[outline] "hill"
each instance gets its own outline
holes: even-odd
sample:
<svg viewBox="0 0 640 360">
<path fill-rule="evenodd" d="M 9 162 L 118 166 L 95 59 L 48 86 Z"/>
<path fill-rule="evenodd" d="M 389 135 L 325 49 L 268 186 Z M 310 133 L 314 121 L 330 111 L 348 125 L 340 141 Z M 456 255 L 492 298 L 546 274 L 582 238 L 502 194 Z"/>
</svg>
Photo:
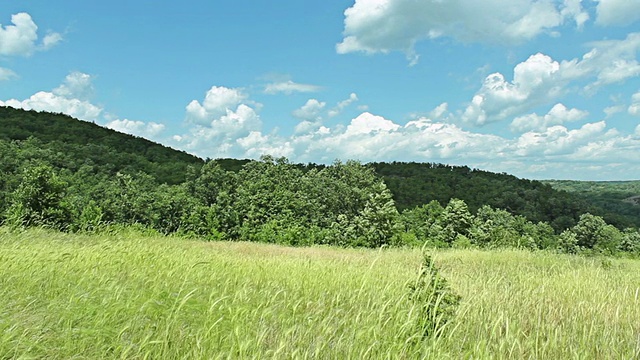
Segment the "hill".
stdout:
<svg viewBox="0 0 640 360">
<path fill-rule="evenodd" d="M 595 205 L 610 213 L 620 214 L 619 215 L 628 219 L 640 219 L 640 180 L 636 181 L 580 181 L 558 180 L 543 181 L 555 189 L 568 192 L 579 196 L 586 201 Z"/>
<path fill-rule="evenodd" d="M 133 173 L 141 171 L 153 176 L 160 183 L 175 184 L 184 182 L 188 166 L 202 166 L 203 160 L 187 153 L 170 148 L 143 138 L 121 133 L 98 125 L 94 123 L 78 120 L 63 114 L 20 110 L 9 107 L 0 107 L 0 140 L 11 141 L 25 141 L 31 139 L 35 147 L 48 149 L 58 167 L 76 171 L 84 164 L 91 165 L 96 173 L 107 173 L 113 175 L 118 172 Z"/>
<path fill-rule="evenodd" d="M 464 200 L 473 213 L 484 205 L 507 210 L 515 215 L 521 215 L 534 222 L 547 222 L 558 232 L 574 225 L 582 214 L 588 212 L 600 216 L 620 229 L 631 226 L 640 227 L 640 208 L 620 201 L 640 194 L 637 184 L 619 183 L 617 187 L 598 192 L 583 190 L 597 187 L 580 182 L 546 183 L 518 178 L 504 173 L 500 174 L 459 166 L 430 163 L 381 162 L 369 164 L 384 181 L 391 192 L 399 211 L 415 208 L 435 200 L 444 206 L 453 198 Z M 0 149 L 4 148 L 0 170 L 7 174 L 18 174 L 24 161 L 43 160 L 69 175 L 84 173 L 83 181 L 92 182 L 94 187 L 120 173 L 135 175 L 142 172 L 150 175 L 154 183 L 171 185 L 184 183 L 189 177 L 194 178 L 205 161 L 199 158 L 141 138 L 125 134 L 61 114 L 21 110 L 0 106 Z M 217 159 L 216 163 L 222 170 L 239 173 L 251 160 Z M 293 164 L 304 173 L 315 168 L 318 172 L 327 166 L 314 164 Z M 16 184 L 6 184 L 12 180 L 0 180 L 0 192 L 15 188 Z"/>
<path fill-rule="evenodd" d="M 394 199 L 399 210 L 409 209 L 435 200 L 444 205 L 452 198 L 462 199 L 467 203 L 472 213 L 484 205 L 507 210 L 513 214 L 524 216 L 533 222 L 544 221 L 552 225 L 557 231 L 574 225 L 580 215 L 588 212 L 603 217 L 608 222 L 620 228 L 629 227 L 640 227 L 640 213 L 627 211 L 626 207 L 610 207 L 596 197 L 579 195 L 569 187 L 555 187 L 550 183 L 519 178 L 505 173 L 495 173 L 474 169 L 464 166 L 454 166 L 432 163 L 414 163 L 394 162 L 392 163 L 372 163 L 376 173 L 380 175 L 394 195 Z M 621 191 L 630 187 L 621 187 L 617 195 L 621 200 L 631 195 L 633 191 Z M 572 182 L 577 185 L 583 182 Z"/>
</svg>

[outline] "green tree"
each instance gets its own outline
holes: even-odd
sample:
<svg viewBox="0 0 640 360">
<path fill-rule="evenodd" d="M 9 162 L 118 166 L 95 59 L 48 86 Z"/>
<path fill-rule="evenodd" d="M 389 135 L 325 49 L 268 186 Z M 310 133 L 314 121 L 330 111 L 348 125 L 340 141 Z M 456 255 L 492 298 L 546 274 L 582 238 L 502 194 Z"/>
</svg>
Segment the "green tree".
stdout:
<svg viewBox="0 0 640 360">
<path fill-rule="evenodd" d="M 579 222 L 570 230 L 576 235 L 577 245 L 583 249 L 594 249 L 595 251 L 607 253 L 611 254 L 616 252 L 622 239 L 621 233 L 614 227 L 606 223 L 603 218 L 586 213 L 581 216 Z"/>
<path fill-rule="evenodd" d="M 445 241 L 449 244 L 453 243 L 459 237 L 469 237 L 469 231 L 473 223 L 473 217 L 464 201 L 459 199 L 451 199 L 443 211 L 441 217 L 441 224 L 445 238 Z"/>
<path fill-rule="evenodd" d="M 70 218 L 70 213 L 67 205 L 64 201 L 66 184 L 58 178 L 51 166 L 40 163 L 33 165 L 27 166 L 22 175 L 20 184 L 10 197 L 10 205 L 7 211 L 7 222 L 15 226 L 25 227 L 32 226 L 49 226 L 60 229 L 64 228 L 69 224 Z"/>
<path fill-rule="evenodd" d="M 398 234 L 400 230 L 398 219 L 399 215 L 391 194 L 384 183 L 381 181 L 372 187 L 372 191 L 364 207 L 356 221 L 359 236 L 364 246 L 371 247 L 378 247 L 389 244 L 394 236 Z"/>
</svg>

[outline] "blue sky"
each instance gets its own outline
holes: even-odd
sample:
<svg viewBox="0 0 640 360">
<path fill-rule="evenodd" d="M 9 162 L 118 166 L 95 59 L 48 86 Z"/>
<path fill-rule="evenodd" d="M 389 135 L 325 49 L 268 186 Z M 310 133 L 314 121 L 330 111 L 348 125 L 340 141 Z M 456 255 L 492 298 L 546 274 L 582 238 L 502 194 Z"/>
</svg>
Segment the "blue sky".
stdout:
<svg viewBox="0 0 640 360">
<path fill-rule="evenodd" d="M 329 163 L 336 160 L 437 162 L 462 165 L 534 179 L 621 180 L 640 179 L 640 0 L 368 0 L 317 2 L 291 1 L 115 1 L 106 2 L 5 0 L 0 8 L 0 105 L 64 113 L 181 149 L 205 158 L 257 158 L 263 154 L 288 157 L 291 161 Z"/>
</svg>

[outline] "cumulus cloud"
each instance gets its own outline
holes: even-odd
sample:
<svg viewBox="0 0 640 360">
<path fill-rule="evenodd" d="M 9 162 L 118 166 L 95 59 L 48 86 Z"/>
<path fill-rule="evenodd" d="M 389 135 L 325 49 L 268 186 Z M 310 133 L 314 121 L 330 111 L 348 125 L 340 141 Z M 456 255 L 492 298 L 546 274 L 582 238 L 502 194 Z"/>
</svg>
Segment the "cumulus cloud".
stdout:
<svg viewBox="0 0 640 360">
<path fill-rule="evenodd" d="M 584 77 L 594 76 L 597 80 L 585 88 L 591 90 L 604 85 L 622 82 L 630 78 L 640 76 L 640 64 L 637 60 L 637 54 L 640 50 L 640 33 L 631 33 L 623 40 L 608 40 L 589 43 L 593 48 L 579 61 L 575 59 L 565 64 L 567 76 Z"/>
<path fill-rule="evenodd" d="M 308 84 L 304 84 L 296 83 L 290 80 L 286 81 L 278 82 L 271 83 L 265 86 L 264 92 L 267 94 L 274 94 L 283 93 L 288 95 L 294 93 L 303 93 L 316 92 L 321 90 L 321 87 L 314 85 Z"/>
<path fill-rule="evenodd" d="M 63 40 L 63 38 L 61 34 L 54 32 L 50 32 L 43 38 L 42 45 L 42 49 L 44 50 L 48 50 L 56 45 Z"/>
<path fill-rule="evenodd" d="M 374 132 L 391 132 L 397 130 L 400 126 L 380 116 L 374 115 L 368 112 L 366 112 L 353 119 L 346 129 L 345 134 L 349 136 L 364 134 L 370 134 Z"/>
<path fill-rule="evenodd" d="M 0 55 L 11 56 L 17 55 L 20 56 L 28 56 L 37 50 L 48 50 L 62 40 L 62 36 L 58 33 L 52 32 L 45 36 L 41 44 L 37 44 L 38 36 L 37 32 L 38 27 L 29 14 L 25 12 L 11 15 L 11 23 L 14 25 L 8 25 L 4 26 L 0 23 Z"/>
<path fill-rule="evenodd" d="M 633 174 L 640 166 L 635 165 L 640 147 L 640 126 L 631 134 L 624 135 L 613 129 L 609 129 L 604 121 L 584 124 L 576 129 L 568 129 L 563 123 L 585 118 L 586 112 L 557 104 L 545 115 L 532 117 L 527 125 L 522 125 L 523 133 L 514 138 L 471 132 L 451 123 L 447 123 L 424 117 L 417 118 L 403 125 L 375 114 L 364 112 L 354 118 L 346 125 L 304 127 L 305 119 L 300 122 L 298 131 L 289 136 L 261 132 L 256 123 L 251 129 L 244 127 L 235 136 L 223 137 L 213 128 L 198 126 L 189 134 L 177 137 L 175 145 L 200 156 L 213 158 L 220 157 L 258 158 L 262 154 L 285 156 L 296 162 L 331 162 L 335 159 L 357 159 L 363 161 L 407 161 L 440 162 L 464 165 L 496 171 L 501 171 L 539 178 L 575 178 L 575 169 L 579 168 L 585 173 L 594 176 L 610 176 L 613 164 L 623 164 L 628 174 Z M 582 168 L 582 164 L 596 167 L 592 169 Z"/>
<path fill-rule="evenodd" d="M 93 104 L 84 98 L 83 95 L 87 95 L 92 86 L 91 81 L 91 76 L 83 73 L 75 72 L 68 75 L 63 83 L 51 92 L 41 91 L 24 100 L 11 99 L 4 101 L 0 101 L 0 106 L 9 106 L 29 110 L 44 111 L 56 113 L 63 113 L 76 118 L 84 120 L 93 121 L 97 120 L 102 112 L 102 108 Z"/>
<path fill-rule="evenodd" d="M 624 112 L 628 108 L 624 105 L 614 105 L 609 107 L 608 107 L 603 110 L 603 111 L 608 119 L 609 118 L 618 113 Z"/>
<path fill-rule="evenodd" d="M 336 117 L 340 114 L 347 108 L 359 100 L 356 93 L 351 93 L 347 99 L 338 102 L 336 106 L 327 111 L 326 108 L 326 102 L 322 102 L 316 99 L 310 99 L 300 108 L 293 111 L 292 115 L 302 121 L 296 125 L 294 131 L 296 134 L 309 132 L 317 130 L 321 128 L 324 120 L 328 118 Z M 364 106 L 360 109 L 364 111 L 368 108 Z"/>
<path fill-rule="evenodd" d="M 93 121 L 97 120 L 103 109 L 89 102 L 57 95 L 50 92 L 40 91 L 26 99 L 21 101 L 20 100 L 12 99 L 5 101 L 0 101 L 0 106 L 8 106 L 28 110 L 44 111 L 56 113 L 63 113 L 76 118 L 84 120 Z"/>
<path fill-rule="evenodd" d="M 203 102 L 192 100 L 186 107 L 186 121 L 195 125 L 188 134 L 174 137 L 175 146 L 186 149 L 204 157 L 231 157 L 243 155 L 242 146 L 238 141 L 248 136 L 253 132 L 261 132 L 262 123 L 256 109 L 261 105 L 251 101 L 242 89 L 214 86 L 206 93 Z M 200 149 L 207 149 L 210 153 L 203 155 Z"/>
<path fill-rule="evenodd" d="M 525 61 L 517 65 L 514 69 L 513 81 L 508 82 L 502 74 L 498 73 L 491 74 L 486 77 L 481 88 L 464 111 L 462 118 L 464 122 L 478 125 L 482 125 L 490 122 L 499 121 L 527 110 L 546 100 L 558 97 L 562 92 L 566 80 L 559 76 L 560 64 L 546 55 L 539 53 L 530 57 Z"/>
<path fill-rule="evenodd" d="M 318 121 L 322 119 L 321 114 L 326 105 L 326 102 L 321 102 L 315 99 L 309 99 L 302 107 L 293 111 L 292 115 L 299 119 L 313 122 Z"/>
<path fill-rule="evenodd" d="M 628 25 L 640 19 L 640 2 L 628 0 L 596 0 L 598 3 L 596 10 L 597 15 L 596 22 L 598 24 L 606 26 L 611 25 Z"/>
<path fill-rule="evenodd" d="M 515 118 L 510 125 L 511 130 L 515 132 L 540 131 L 544 131 L 551 126 L 557 125 L 561 125 L 567 122 L 573 122 L 584 119 L 588 116 L 589 112 L 576 109 L 568 109 L 565 105 L 558 103 L 545 115 L 541 116 L 537 114 L 530 114 Z"/>
<path fill-rule="evenodd" d="M 343 39 L 336 47 L 337 52 L 342 54 L 351 52 L 384 53 L 396 50 L 405 52 L 412 62 L 418 61 L 413 47 L 421 40 L 448 37 L 465 42 L 489 42 L 503 44 L 511 44 L 526 41 L 544 33 L 551 33 L 558 27 L 567 21 L 574 21 L 580 28 L 588 19 L 588 14 L 583 9 L 579 0 L 566 0 L 560 4 L 550 1 L 516 0 L 452 0 L 448 1 L 430 0 L 423 1 L 403 0 L 356 0 L 355 4 L 345 11 Z"/>
<path fill-rule="evenodd" d="M 241 104 L 248 96 L 240 89 L 214 86 L 208 90 L 202 103 L 196 100 L 191 101 L 186 107 L 187 117 L 189 120 L 199 124 L 206 125 L 210 124 L 211 122 L 224 116 L 233 116 L 233 113 L 237 112 Z"/>
<path fill-rule="evenodd" d="M 141 121 L 135 121 L 126 119 L 120 120 L 119 119 L 108 122 L 105 126 L 108 128 L 121 132 L 137 136 L 148 138 L 154 138 L 164 131 L 165 125 L 153 122 L 146 123 Z"/>
<path fill-rule="evenodd" d="M 640 76 L 640 65 L 635 57 L 640 48 L 640 33 L 630 33 L 625 40 L 609 40 L 590 43 L 593 48 L 579 59 L 557 61 L 542 53 L 535 54 L 515 66 L 512 81 L 508 81 L 502 73 L 495 73 L 488 75 L 480 88 L 466 107 L 458 116 L 466 124 L 481 125 L 506 119 L 521 115 L 537 106 L 556 101 L 569 91 L 568 86 L 575 82 L 588 82 L 582 89 L 590 94 L 603 86 L 623 82 L 627 79 Z"/>
</svg>

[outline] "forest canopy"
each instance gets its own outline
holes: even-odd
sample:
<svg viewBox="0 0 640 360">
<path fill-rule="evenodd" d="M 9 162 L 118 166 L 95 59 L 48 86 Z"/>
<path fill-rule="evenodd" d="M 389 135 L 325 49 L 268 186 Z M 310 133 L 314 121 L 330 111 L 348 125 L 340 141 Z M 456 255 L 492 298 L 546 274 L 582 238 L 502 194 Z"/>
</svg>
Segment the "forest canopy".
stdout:
<svg viewBox="0 0 640 360">
<path fill-rule="evenodd" d="M 549 184 L 463 167 L 429 163 L 384 163 L 362 164 L 356 161 L 335 161 L 332 165 L 295 164 L 286 159 L 263 156 L 259 161 L 230 159 L 204 160 L 143 139 L 123 134 L 64 115 L 0 108 L 0 222 L 13 227 L 45 226 L 67 231 L 94 231 L 113 225 L 140 226 L 166 234 L 178 233 L 206 238 L 274 242 L 295 245 L 322 244 L 375 247 L 386 245 L 410 246 L 428 243 L 434 246 L 472 246 L 487 247 L 504 246 L 536 249 L 551 248 L 566 252 L 639 252 L 638 217 L 632 213 L 607 210 L 574 193 L 556 190 Z"/>
</svg>

